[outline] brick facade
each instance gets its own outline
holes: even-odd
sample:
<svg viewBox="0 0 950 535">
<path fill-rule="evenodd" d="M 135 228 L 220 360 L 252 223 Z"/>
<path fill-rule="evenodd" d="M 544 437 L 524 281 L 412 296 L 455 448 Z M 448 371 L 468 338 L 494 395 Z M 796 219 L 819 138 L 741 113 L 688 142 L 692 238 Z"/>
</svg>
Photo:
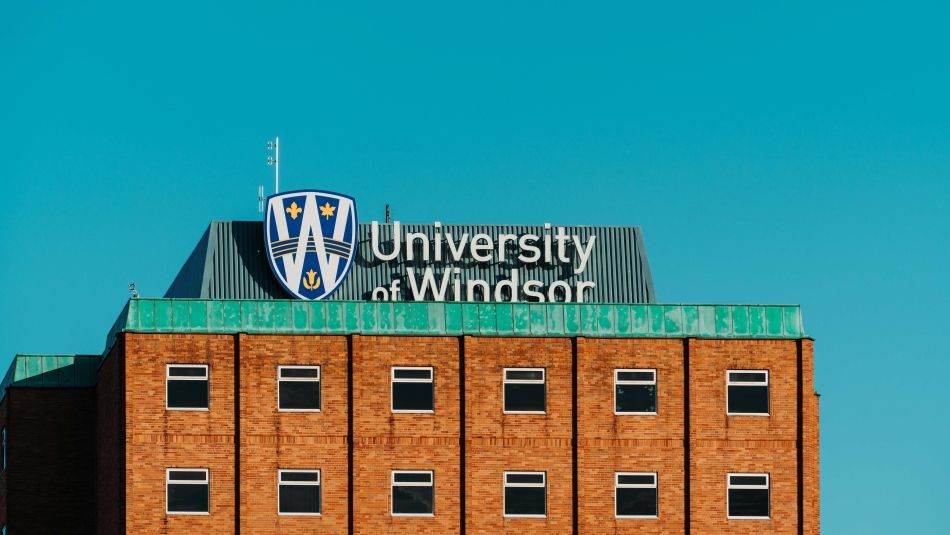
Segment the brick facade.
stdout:
<svg viewBox="0 0 950 535">
<path fill-rule="evenodd" d="M 95 524 L 98 534 L 233 533 L 432 534 L 489 533 L 818 534 L 818 400 L 814 390 L 812 340 L 556 338 L 453 336 L 311 336 L 236 334 L 123 334 L 103 361 L 95 389 L 58 390 L 89 417 L 39 422 L 48 404 L 68 402 L 45 394 L 19 406 L 31 390 L 11 388 L 0 405 L 0 422 L 15 428 L 27 419 L 40 429 L 49 429 L 50 456 L 36 457 L 67 471 L 75 468 L 70 509 L 87 515 L 47 515 L 50 522 L 69 520 L 83 530 L 25 530 L 30 533 L 92 532 Z M 769 520 L 728 520 L 726 513 L 726 473 L 763 471 L 771 476 Z M 207 468 L 210 475 L 210 513 L 206 515 L 166 515 L 165 472 L 167 468 Z M 769 369 L 770 409 L 769 416 L 726 416 L 726 377 L 728 369 Z M 504 471 L 544 471 L 548 480 L 546 518 L 507 518 L 503 515 Z M 277 410 L 277 366 L 318 365 L 321 369 L 321 406 L 319 412 L 283 412 Z M 277 515 L 278 469 L 320 469 L 322 505 L 320 516 Z M 208 364 L 211 402 L 207 411 L 166 410 L 166 364 Z M 432 516 L 398 517 L 391 514 L 391 470 L 434 470 L 435 504 Z M 502 370 L 508 366 L 546 369 L 546 410 L 544 414 L 504 414 Z M 430 366 L 434 368 L 434 412 L 395 414 L 391 409 L 391 367 Z M 655 472 L 658 476 L 658 518 L 615 518 L 615 472 Z M 620 368 L 656 369 L 657 415 L 615 415 L 614 410 L 614 370 Z M 0 522 L 9 511 L 27 511 L 29 503 L 14 506 L 13 499 L 40 501 L 4 473 L 0 475 Z M 68 430 L 87 445 L 58 460 L 69 445 L 55 438 L 55 430 Z M 14 440 L 10 451 L 11 467 L 20 459 L 17 448 L 39 447 Z"/>
<path fill-rule="evenodd" d="M 5 501 L 5 523 L 8 533 L 44 534 L 73 533 L 93 533 L 95 529 L 95 504 L 96 498 L 95 475 L 95 410 L 96 402 L 91 388 L 11 388 L 6 392 L 7 468 L 4 473 Z"/>
</svg>

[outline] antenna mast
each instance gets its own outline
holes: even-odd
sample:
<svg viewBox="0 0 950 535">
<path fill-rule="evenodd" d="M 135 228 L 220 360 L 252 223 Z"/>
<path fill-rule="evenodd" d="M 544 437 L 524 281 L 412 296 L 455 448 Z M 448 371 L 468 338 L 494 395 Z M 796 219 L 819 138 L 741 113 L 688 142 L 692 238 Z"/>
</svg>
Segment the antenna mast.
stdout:
<svg viewBox="0 0 950 535">
<path fill-rule="evenodd" d="M 267 157 L 267 164 L 275 167 L 275 194 L 279 192 L 279 137 L 275 137 L 274 140 L 266 142 L 268 150 L 274 151 L 274 156 Z"/>
</svg>

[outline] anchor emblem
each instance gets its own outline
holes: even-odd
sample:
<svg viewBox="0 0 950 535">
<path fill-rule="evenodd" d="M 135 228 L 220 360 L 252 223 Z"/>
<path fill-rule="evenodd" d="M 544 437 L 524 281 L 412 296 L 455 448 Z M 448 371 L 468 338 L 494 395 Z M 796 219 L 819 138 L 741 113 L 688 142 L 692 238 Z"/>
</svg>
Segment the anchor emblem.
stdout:
<svg viewBox="0 0 950 535">
<path fill-rule="evenodd" d="M 321 285 L 321 277 L 316 277 L 317 273 L 312 269 L 311 269 L 304 274 L 308 275 L 301 280 L 305 288 L 309 290 L 313 290 L 317 288 Z"/>
</svg>

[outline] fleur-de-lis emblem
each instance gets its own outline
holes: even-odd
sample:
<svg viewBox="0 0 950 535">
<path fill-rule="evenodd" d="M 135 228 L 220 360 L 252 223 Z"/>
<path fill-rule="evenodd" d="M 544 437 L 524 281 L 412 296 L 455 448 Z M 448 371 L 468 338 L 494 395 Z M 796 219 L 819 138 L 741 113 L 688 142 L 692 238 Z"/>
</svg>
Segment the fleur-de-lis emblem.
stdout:
<svg viewBox="0 0 950 535">
<path fill-rule="evenodd" d="M 299 215 L 303 210 L 298 206 L 296 202 L 292 202 L 290 206 L 286 208 L 286 212 L 290 215 L 293 220 L 296 220 Z"/>
</svg>

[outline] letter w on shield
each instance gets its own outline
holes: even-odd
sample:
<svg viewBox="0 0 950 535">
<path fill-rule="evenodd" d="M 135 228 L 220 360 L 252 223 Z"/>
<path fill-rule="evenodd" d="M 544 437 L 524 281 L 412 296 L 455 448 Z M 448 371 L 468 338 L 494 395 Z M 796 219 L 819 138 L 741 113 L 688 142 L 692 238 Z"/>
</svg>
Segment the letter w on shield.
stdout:
<svg viewBox="0 0 950 535">
<path fill-rule="evenodd" d="M 322 192 L 310 191 L 308 192 L 296 192 L 273 196 L 269 200 L 267 222 L 273 220 L 276 236 L 271 235 L 272 230 L 269 224 L 266 230 L 269 251 L 272 242 L 290 242 L 292 248 L 289 252 L 275 258 L 271 255 L 272 267 L 280 261 L 284 277 L 277 268 L 274 273 L 292 294 L 301 298 L 314 298 L 303 296 L 300 287 L 303 280 L 308 247 L 312 241 L 310 252 L 314 252 L 322 281 L 321 282 L 322 291 L 315 298 L 319 299 L 333 291 L 346 276 L 348 269 L 339 270 L 341 262 L 351 263 L 353 256 L 352 251 L 347 259 L 335 254 L 327 254 L 327 239 L 336 244 L 344 242 L 348 224 L 353 226 L 350 237 L 355 242 L 354 236 L 356 231 L 354 207 L 351 198 Z M 328 236 L 323 235 L 325 230 L 320 220 L 318 197 L 331 198 L 338 201 L 332 228 L 332 235 Z M 300 198 L 304 197 L 302 210 L 299 214 L 300 224 L 299 234 L 295 237 L 290 235 L 288 220 L 290 215 L 286 213 L 284 200 L 288 197 Z"/>
</svg>

